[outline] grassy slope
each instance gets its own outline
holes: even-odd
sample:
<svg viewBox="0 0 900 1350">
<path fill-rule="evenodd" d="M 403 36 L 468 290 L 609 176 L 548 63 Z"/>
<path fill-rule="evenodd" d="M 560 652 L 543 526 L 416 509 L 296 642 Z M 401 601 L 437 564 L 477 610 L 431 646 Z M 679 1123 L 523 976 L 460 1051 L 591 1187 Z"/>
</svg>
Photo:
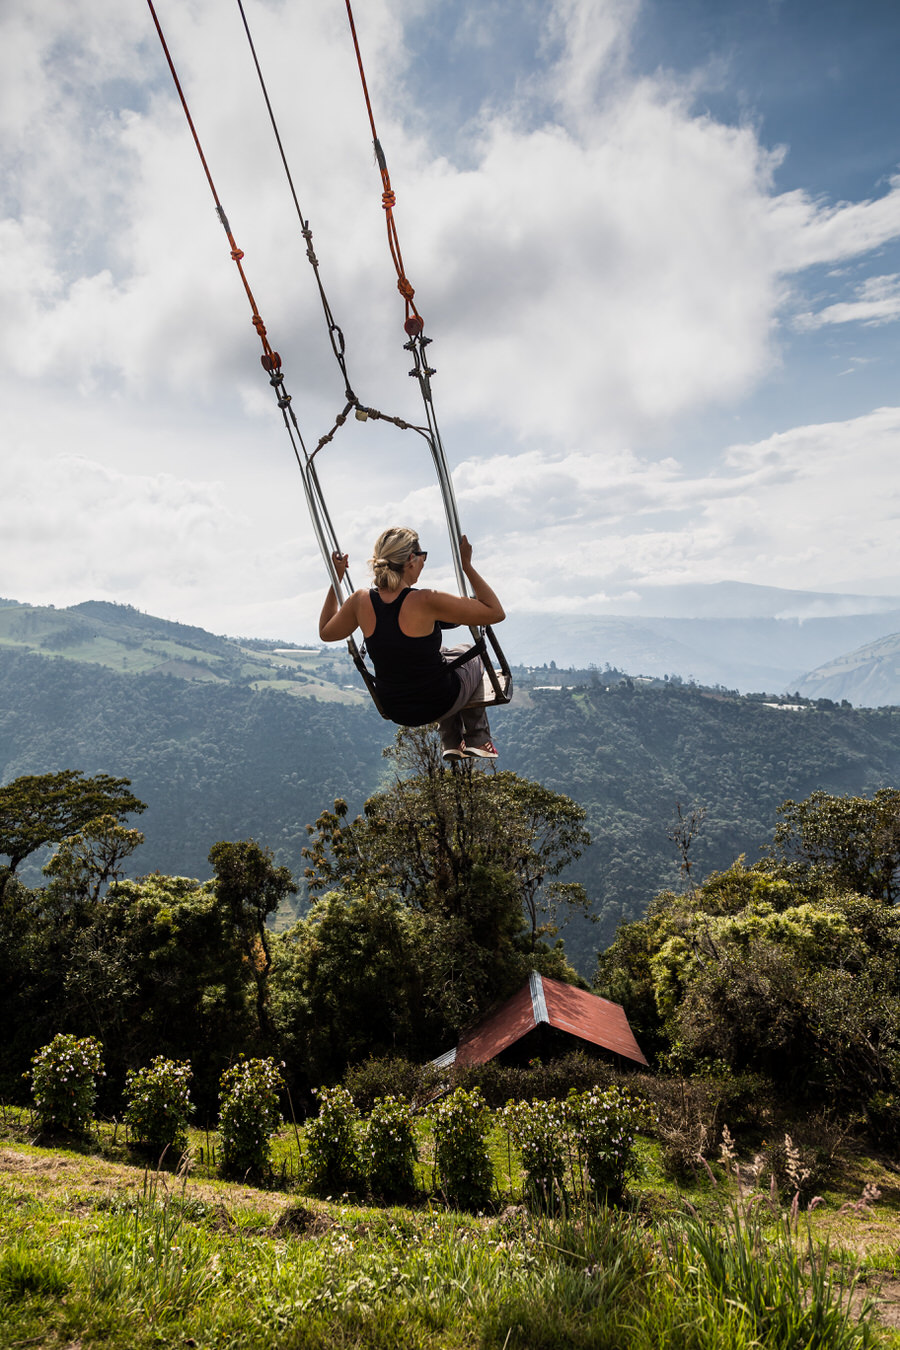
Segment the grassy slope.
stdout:
<svg viewBox="0 0 900 1350">
<path fill-rule="evenodd" d="M 717 1192 L 707 1180 L 680 1194 L 654 1170 L 651 1151 L 635 1193 L 635 1215 L 587 1214 L 571 1225 L 547 1224 L 515 1208 L 494 1216 L 465 1216 L 429 1207 L 383 1209 L 215 1181 L 201 1166 L 187 1179 L 114 1160 L 128 1154 L 104 1131 L 103 1155 L 29 1145 L 7 1111 L 5 1139 L 0 1152 L 0 1346 L 105 1346 L 112 1350 L 163 1344 L 220 1347 L 280 1346 L 467 1347 L 641 1350 L 651 1345 L 746 1350 L 753 1344 L 803 1346 L 772 1325 L 766 1339 L 755 1341 L 739 1304 L 753 1299 L 731 1279 L 721 1308 L 712 1306 L 708 1289 L 690 1287 L 690 1277 L 675 1277 L 665 1255 L 666 1232 L 690 1241 L 685 1215 L 684 1201 L 721 1224 Z M 839 1318 L 811 1344 L 843 1350 L 853 1344 L 900 1346 L 900 1200 L 896 1172 L 869 1157 L 847 1159 L 825 1204 L 810 1217 L 816 1241 L 830 1241 L 828 1304 L 847 1299 L 850 1266 L 862 1267 L 852 1306 L 859 1314 L 867 1297 L 876 1298 L 878 1331 L 867 1340 L 838 1333 Z M 762 1316 L 794 1316 L 808 1295 L 788 1310 L 790 1256 L 779 1236 L 778 1220 L 770 1217 L 753 1253 L 759 1271 L 776 1258 L 785 1270 Z M 885 1197 L 873 1211 L 839 1213 L 841 1203 L 856 1201 L 863 1180 L 881 1183 Z M 277 1143 L 276 1158 L 296 1147 L 288 1133 Z"/>
<path fill-rule="evenodd" d="M 268 648 L 261 644 L 243 645 L 240 640 L 217 637 L 200 629 L 147 616 L 130 607 L 99 602 L 90 602 L 67 609 L 13 605 L 0 606 L 0 648 L 57 656 L 80 663 L 98 665 L 121 675 L 167 674 L 183 680 L 219 683 L 240 683 L 254 689 L 274 688 L 301 698 L 316 697 L 324 701 L 353 705 L 363 704 L 365 695 L 357 688 L 345 688 L 334 680 L 331 655 L 317 650 L 291 649 L 274 642 Z"/>
</svg>

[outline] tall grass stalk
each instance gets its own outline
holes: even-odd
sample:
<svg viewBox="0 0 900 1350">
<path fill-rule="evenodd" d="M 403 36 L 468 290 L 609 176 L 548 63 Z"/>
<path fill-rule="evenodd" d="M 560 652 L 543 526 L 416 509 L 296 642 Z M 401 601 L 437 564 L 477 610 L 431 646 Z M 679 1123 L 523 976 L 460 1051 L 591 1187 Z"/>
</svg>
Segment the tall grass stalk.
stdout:
<svg viewBox="0 0 900 1350">
<path fill-rule="evenodd" d="M 875 1343 L 869 1317 L 874 1305 L 869 1298 L 853 1308 L 858 1275 L 852 1274 L 847 1282 L 839 1285 L 830 1275 L 828 1247 L 817 1248 L 808 1229 L 802 1241 L 787 1215 L 764 1223 L 761 1206 L 737 1203 L 725 1204 L 715 1223 L 692 1215 L 669 1223 L 662 1233 L 662 1253 L 668 1272 L 682 1292 L 727 1320 L 743 1323 L 753 1343 L 778 1346 L 780 1350 L 855 1350 Z"/>
<path fill-rule="evenodd" d="M 100 1302 L 114 1302 L 135 1311 L 154 1324 L 182 1318 L 216 1286 L 217 1272 L 207 1243 L 202 1234 L 185 1222 L 183 1195 L 181 1204 L 160 1183 L 159 1175 L 145 1174 L 144 1190 L 130 1212 L 111 1215 L 103 1238 L 87 1254 L 86 1271 L 91 1295 Z"/>
</svg>

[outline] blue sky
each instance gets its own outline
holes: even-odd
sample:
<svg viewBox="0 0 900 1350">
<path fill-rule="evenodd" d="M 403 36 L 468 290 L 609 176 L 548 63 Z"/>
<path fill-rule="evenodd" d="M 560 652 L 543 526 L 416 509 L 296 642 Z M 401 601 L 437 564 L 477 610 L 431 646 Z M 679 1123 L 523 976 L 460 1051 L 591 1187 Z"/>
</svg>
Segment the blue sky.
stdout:
<svg viewBox="0 0 900 1350">
<path fill-rule="evenodd" d="M 671 586 L 736 581 L 810 591 L 899 595 L 896 464 L 900 461 L 900 81 L 900 8 L 886 0 L 840 3 L 686 0 L 369 0 L 356 14 L 380 131 L 392 171 L 404 257 L 434 344 L 435 397 L 465 526 L 508 608 L 601 614 L 642 605 L 664 615 Z M 144 4 L 109 0 L 45 0 L 38 14 L 19 4 L 0 11 L 0 252 L 0 378 L 5 416 L 0 492 L 13 505 L 0 545 L 0 594 L 41 604 L 106 598 L 223 632 L 303 640 L 311 635 L 324 584 L 287 439 L 261 371 L 247 309 Z M 371 149 L 342 3 L 245 3 L 333 307 L 347 338 L 352 379 L 363 401 L 417 420 Z M 341 405 L 341 390 L 236 9 L 217 0 L 157 1 L 159 13 L 254 291 L 284 365 L 305 436 L 314 443 Z M 349 426 L 322 470 L 357 585 L 375 534 L 391 520 L 415 525 L 429 548 L 433 585 L 450 582 L 437 497 L 419 450 L 390 433 Z"/>
</svg>

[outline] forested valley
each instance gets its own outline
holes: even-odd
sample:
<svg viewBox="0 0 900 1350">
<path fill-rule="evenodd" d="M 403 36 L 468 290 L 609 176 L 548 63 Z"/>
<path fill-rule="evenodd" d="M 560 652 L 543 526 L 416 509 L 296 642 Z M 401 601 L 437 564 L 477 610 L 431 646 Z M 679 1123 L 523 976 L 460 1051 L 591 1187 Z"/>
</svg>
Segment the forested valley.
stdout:
<svg viewBox="0 0 900 1350">
<path fill-rule="evenodd" d="M 11 1050 L 10 1074 L 21 1072 L 41 1027 L 49 1034 L 59 1007 L 104 1028 L 134 1000 L 119 1070 L 161 1036 L 173 1054 L 189 1050 L 170 1029 L 186 1017 L 191 1040 L 227 1029 L 234 1042 L 205 1055 L 211 1074 L 238 1046 L 279 1045 L 323 1078 L 370 1051 L 427 1057 L 447 1048 L 462 1027 L 532 968 L 592 982 L 598 974 L 629 1011 L 651 1050 L 684 1039 L 659 1012 L 666 1003 L 646 969 L 639 977 L 608 965 L 627 933 L 659 912 L 658 894 L 678 895 L 715 872 L 770 866 L 779 806 L 811 796 L 871 797 L 897 781 L 900 764 L 900 709 L 860 710 L 821 702 L 743 696 L 666 681 L 639 681 L 611 671 L 523 671 L 516 701 L 493 715 L 503 768 L 447 770 L 424 732 L 397 738 L 369 705 L 259 683 L 265 651 L 246 674 L 224 640 L 151 619 L 150 641 L 177 639 L 184 657 L 230 663 L 229 678 L 190 680 L 171 674 L 127 674 L 90 661 L 0 647 L 0 765 L 5 783 L 66 772 L 124 784 L 141 807 L 139 822 L 112 803 L 112 834 L 80 839 L 96 808 L 25 850 L 7 887 L 8 948 L 24 952 L 25 966 L 8 971 L 9 1025 L 24 1026 L 26 1042 Z M 344 657 L 311 653 L 318 691 L 342 683 Z M 144 617 L 103 606 L 132 634 Z M 188 990 L 204 991 L 186 1012 L 181 1000 Z M 858 878 L 844 885 L 867 894 L 872 886 Z M 247 984 L 262 950 L 263 976 Z M 419 837 L 419 821 L 444 823 Z"/>
<path fill-rule="evenodd" d="M 585 887 L 595 923 L 576 916 L 563 931 L 569 960 L 589 977 L 598 949 L 609 944 L 621 919 L 641 917 L 655 893 L 678 878 L 678 857 L 669 836 L 681 810 L 705 809 L 704 823 L 692 847 L 697 874 L 727 867 L 742 853 L 752 864 L 769 838 L 777 805 L 813 792 L 868 794 L 900 779 L 900 710 L 839 707 L 829 703 L 744 697 L 669 681 L 639 682 L 614 672 L 521 671 L 514 703 L 494 715 L 502 767 L 570 798 L 584 808 L 591 842 L 565 875 Z M 210 876 L 207 854 L 217 840 L 255 839 L 291 870 L 300 892 L 286 897 L 276 925 L 291 922 L 307 903 L 302 858 L 307 826 L 340 797 L 354 814 L 395 772 L 382 755 L 395 731 L 368 704 L 339 686 L 357 678 L 344 652 L 317 658 L 314 694 L 299 669 L 271 686 L 240 669 L 217 682 L 182 679 L 172 674 L 125 674 L 96 663 L 0 646 L 0 781 L 68 768 L 127 777 L 147 809 L 140 822 L 146 841 L 127 863 L 129 876 L 151 871 L 204 879 Z M 22 872 L 26 881 L 39 882 L 43 852 Z M 349 701 L 324 701 L 328 689 Z M 551 679 L 559 688 L 537 688 Z"/>
</svg>

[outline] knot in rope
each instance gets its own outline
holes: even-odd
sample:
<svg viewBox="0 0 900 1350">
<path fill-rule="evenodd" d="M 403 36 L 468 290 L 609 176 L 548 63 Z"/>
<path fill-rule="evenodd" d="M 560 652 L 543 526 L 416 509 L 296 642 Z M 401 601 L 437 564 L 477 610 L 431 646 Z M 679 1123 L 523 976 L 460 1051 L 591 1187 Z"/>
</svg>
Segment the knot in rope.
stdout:
<svg viewBox="0 0 900 1350">
<path fill-rule="evenodd" d="M 240 248 L 236 247 L 231 250 L 231 256 L 234 261 L 238 262 L 242 260 L 244 256 L 244 252 Z"/>
<path fill-rule="evenodd" d="M 382 203 L 383 207 L 386 211 L 392 209 L 396 203 L 396 197 L 394 191 L 389 189 L 382 193 Z"/>
<path fill-rule="evenodd" d="M 252 323 L 261 338 L 265 339 L 266 333 L 266 328 L 262 317 L 256 312 L 252 317 Z"/>
<path fill-rule="evenodd" d="M 398 278 L 397 284 L 397 288 L 407 301 L 412 301 L 415 294 L 415 290 L 405 275 L 405 273 Z"/>
</svg>

